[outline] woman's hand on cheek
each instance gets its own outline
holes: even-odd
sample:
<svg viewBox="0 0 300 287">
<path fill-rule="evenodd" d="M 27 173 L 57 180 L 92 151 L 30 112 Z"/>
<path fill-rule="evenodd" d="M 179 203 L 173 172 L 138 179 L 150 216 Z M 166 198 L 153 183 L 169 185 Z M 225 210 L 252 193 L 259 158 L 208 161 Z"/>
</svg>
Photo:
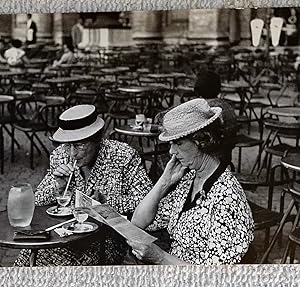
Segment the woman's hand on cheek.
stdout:
<svg viewBox="0 0 300 287">
<path fill-rule="evenodd" d="M 168 163 L 164 171 L 163 176 L 164 180 L 166 180 L 172 185 L 178 182 L 182 177 L 187 167 L 182 166 L 182 165 L 175 155 L 173 155 L 171 159 Z"/>
<path fill-rule="evenodd" d="M 145 262 L 155 264 L 162 264 L 164 257 L 165 252 L 159 247 L 156 244 L 152 243 L 148 244 L 131 241 L 127 241 L 127 242 L 132 248 L 132 254 L 138 259 Z"/>
</svg>

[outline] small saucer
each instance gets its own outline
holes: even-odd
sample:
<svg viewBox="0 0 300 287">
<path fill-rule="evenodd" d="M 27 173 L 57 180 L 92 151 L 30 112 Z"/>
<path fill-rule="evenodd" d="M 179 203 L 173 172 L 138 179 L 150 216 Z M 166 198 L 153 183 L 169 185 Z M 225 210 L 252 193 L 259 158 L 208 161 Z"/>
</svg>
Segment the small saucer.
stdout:
<svg viewBox="0 0 300 287">
<path fill-rule="evenodd" d="M 70 207 L 60 207 L 55 206 L 48 208 L 46 211 L 46 213 L 52 216 L 55 216 L 60 217 L 72 215 L 72 211 Z"/>
<path fill-rule="evenodd" d="M 73 224 L 75 223 L 70 223 L 63 225 L 63 228 L 74 233 L 86 233 L 94 231 L 97 229 L 98 229 L 98 225 L 92 222 L 85 222 L 80 225 L 79 223 Z"/>
</svg>

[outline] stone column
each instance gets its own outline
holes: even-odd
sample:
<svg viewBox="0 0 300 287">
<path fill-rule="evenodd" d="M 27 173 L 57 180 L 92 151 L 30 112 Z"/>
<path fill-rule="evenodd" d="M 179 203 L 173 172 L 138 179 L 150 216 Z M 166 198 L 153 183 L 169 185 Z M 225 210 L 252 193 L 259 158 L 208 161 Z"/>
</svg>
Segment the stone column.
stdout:
<svg viewBox="0 0 300 287">
<path fill-rule="evenodd" d="M 76 24 L 79 15 L 75 13 L 65 14 L 59 13 L 55 13 L 53 16 L 53 38 L 55 42 L 61 44 L 66 40 L 70 40 L 71 38 L 71 30 L 73 25 Z"/>
<path fill-rule="evenodd" d="M 188 37 L 190 41 L 195 42 L 202 42 L 213 45 L 217 45 L 221 44 L 228 43 L 228 31 L 229 9 L 191 9 L 189 15 L 189 20 Z"/>
<path fill-rule="evenodd" d="M 32 17 L 33 21 L 36 23 L 37 27 L 37 42 L 51 42 L 53 39 L 53 34 L 52 36 L 53 28 L 53 15 L 55 14 L 34 14 Z"/>
<path fill-rule="evenodd" d="M 162 21 L 163 11 L 150 11 L 146 12 L 142 11 L 133 11 L 131 15 L 132 19 L 131 21 L 132 23 L 133 36 L 132 36 L 134 41 L 139 43 L 148 42 L 156 42 L 161 41 L 162 37 Z"/>
<path fill-rule="evenodd" d="M 2 14 L 1 16 L 0 14 L 0 35 L 1 39 L 10 39 L 12 34 L 12 26 L 13 20 L 12 22 L 13 15 Z"/>
<path fill-rule="evenodd" d="M 24 42 L 26 41 L 26 37 L 27 21 L 27 15 L 25 14 L 15 14 L 17 15 L 12 15 L 13 19 L 12 36 L 13 38 L 18 39 Z"/>
<path fill-rule="evenodd" d="M 234 44 L 235 45 L 239 43 L 240 41 L 241 32 L 240 29 L 240 17 L 239 10 L 235 9 L 230 9 L 229 12 L 229 40 L 230 44 Z"/>
<path fill-rule="evenodd" d="M 241 41 L 240 44 L 243 45 L 251 45 L 251 37 L 250 22 L 252 19 L 252 9 L 250 8 L 247 8 L 239 10 L 239 16 L 240 34 Z"/>
</svg>

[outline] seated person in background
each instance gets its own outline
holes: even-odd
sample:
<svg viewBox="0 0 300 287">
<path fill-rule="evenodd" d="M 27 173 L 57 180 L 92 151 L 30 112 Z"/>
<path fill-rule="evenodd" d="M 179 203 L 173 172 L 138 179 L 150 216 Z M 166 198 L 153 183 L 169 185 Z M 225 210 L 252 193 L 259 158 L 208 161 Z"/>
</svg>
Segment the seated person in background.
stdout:
<svg viewBox="0 0 300 287">
<path fill-rule="evenodd" d="M 7 62 L 7 61 L 3 56 L 4 44 L 5 44 L 3 40 L 1 38 L 0 40 L 0 64 L 6 64 Z"/>
<path fill-rule="evenodd" d="M 27 58 L 24 50 L 20 48 L 23 46 L 21 41 L 17 39 L 13 39 L 11 42 L 11 45 L 12 47 L 5 51 L 4 56 L 4 57 L 9 65 L 9 66 L 14 67 L 23 67 L 25 62 L 26 63 L 29 62 L 28 58 Z"/>
<path fill-rule="evenodd" d="M 224 131 L 224 135 L 227 139 L 226 144 L 227 145 L 222 147 L 224 151 L 227 155 L 227 159 L 229 165 L 231 163 L 232 155 L 232 150 L 235 145 L 235 138 L 237 134 L 238 130 L 238 125 L 236 116 L 233 107 L 229 103 L 222 99 L 218 98 L 221 90 L 221 80 L 219 75 L 215 72 L 203 69 L 198 73 L 194 87 L 194 93 L 197 97 L 206 99 L 208 103 L 211 107 L 222 107 L 222 112 L 220 118 Z"/>
<path fill-rule="evenodd" d="M 152 184 L 142 165 L 141 160 L 136 151 L 125 143 L 101 138 L 104 121 L 97 113 L 94 105 L 79 105 L 70 108 L 61 114 L 59 118 L 59 129 L 53 134 L 53 140 L 61 144 L 52 153 L 50 159 L 50 167 L 44 178 L 38 186 L 35 195 L 35 203 L 39 206 L 47 205 L 56 203 L 56 194 L 64 191 L 69 177 L 73 169 L 73 162 L 77 160 L 69 190 L 73 193 L 71 202 L 74 202 L 75 192 L 77 190 L 90 196 L 103 203 L 107 203 L 123 215 L 132 214 L 138 204 L 152 188 Z M 103 246 L 98 240 L 90 243 L 85 243 L 68 248 L 61 248 L 38 250 L 36 266 L 78 265 L 94 265 L 118 263 L 123 254 L 122 245 L 126 253 L 126 243 L 117 238 L 108 236 Z M 29 266 L 29 252 L 23 249 L 14 264 L 18 266 Z M 105 258 L 100 258 L 105 250 Z"/>
<path fill-rule="evenodd" d="M 167 228 L 171 241 L 171 248 L 167 253 L 155 244 L 145 244 L 131 241 L 127 242 L 132 248 L 132 253 L 141 261 L 152 264 L 228 264 L 239 263 L 246 253 L 253 238 L 254 225 L 251 211 L 244 192 L 237 180 L 227 168 L 227 159 L 222 150 L 225 140 L 222 126 L 219 117 L 222 110 L 219 106 L 211 108 L 204 99 L 195 99 L 178 106 L 166 113 L 163 120 L 163 132 L 159 135 L 160 140 L 170 142 L 170 153 L 172 157 L 159 180 L 138 206 L 135 211 L 131 222 L 143 229 L 154 230 Z"/>
<path fill-rule="evenodd" d="M 54 67 L 63 64 L 73 64 L 77 62 L 77 60 L 74 53 L 74 46 L 68 40 L 63 46 L 63 54 L 59 60 L 55 60 L 53 64 Z"/>
</svg>

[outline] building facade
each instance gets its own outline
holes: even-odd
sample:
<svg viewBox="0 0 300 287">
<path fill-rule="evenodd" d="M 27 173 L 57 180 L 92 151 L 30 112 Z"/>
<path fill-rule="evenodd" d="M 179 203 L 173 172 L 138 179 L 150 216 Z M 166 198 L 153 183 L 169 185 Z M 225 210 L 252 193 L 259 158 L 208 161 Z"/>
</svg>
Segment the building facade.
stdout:
<svg viewBox="0 0 300 287">
<path fill-rule="evenodd" d="M 76 24 L 78 17 L 83 17 L 85 20 L 85 27 L 87 32 L 98 28 L 102 38 L 105 33 L 107 45 L 118 45 L 118 39 L 126 38 L 125 44 L 151 42 L 161 42 L 175 44 L 189 43 L 226 44 L 231 44 L 250 45 L 251 41 L 250 20 L 256 17 L 266 20 L 267 9 L 248 9 L 240 10 L 230 9 L 208 9 L 186 10 L 162 11 L 144 11 L 124 12 L 118 13 L 114 12 L 79 14 L 34 14 L 32 18 L 36 23 L 38 28 L 37 39 L 40 42 L 50 42 L 61 43 L 66 39 L 71 37 L 71 27 Z M 14 38 L 25 40 L 26 30 L 26 14 L 20 14 L 16 15 L 0 15 L 0 36 L 5 39 Z M 299 21 L 297 20 L 295 24 L 297 29 L 297 35 L 299 30 Z M 284 10 L 276 9 L 278 14 Z M 290 19 L 287 12 L 287 24 Z M 276 10 L 271 13 L 276 16 Z M 298 9 L 297 11 L 296 20 L 298 15 Z"/>
</svg>

